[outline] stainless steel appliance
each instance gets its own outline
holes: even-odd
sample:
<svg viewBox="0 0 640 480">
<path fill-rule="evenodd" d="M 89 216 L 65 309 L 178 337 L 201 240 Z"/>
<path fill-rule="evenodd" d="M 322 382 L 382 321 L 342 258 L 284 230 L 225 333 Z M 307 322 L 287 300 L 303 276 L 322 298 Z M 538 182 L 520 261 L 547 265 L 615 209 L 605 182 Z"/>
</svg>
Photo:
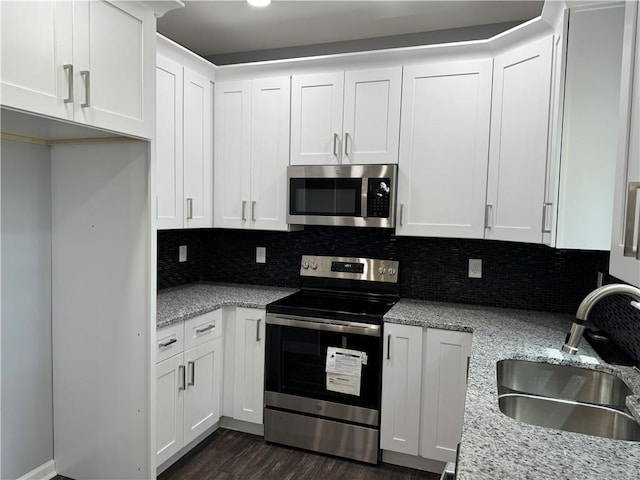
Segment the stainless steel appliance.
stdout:
<svg viewBox="0 0 640 480">
<path fill-rule="evenodd" d="M 388 164 L 378 165 L 337 165 L 291 166 L 287 167 L 289 201 L 287 215 L 287 224 L 372 227 L 393 228 L 395 224 L 396 189 L 397 183 L 397 165 Z"/>
<path fill-rule="evenodd" d="M 267 305 L 266 328 L 265 403 L 264 417 L 265 440 L 372 463 L 379 462 L 379 438 L 382 367 L 383 316 L 399 298 L 398 261 L 304 255 L 301 261 L 301 291 Z"/>
</svg>

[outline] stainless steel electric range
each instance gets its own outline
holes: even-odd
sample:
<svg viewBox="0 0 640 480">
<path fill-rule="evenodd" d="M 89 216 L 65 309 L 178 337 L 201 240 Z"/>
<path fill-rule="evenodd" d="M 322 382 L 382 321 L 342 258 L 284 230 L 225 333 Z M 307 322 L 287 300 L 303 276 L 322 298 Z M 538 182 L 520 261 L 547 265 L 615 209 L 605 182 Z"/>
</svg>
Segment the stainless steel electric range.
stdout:
<svg viewBox="0 0 640 480">
<path fill-rule="evenodd" d="M 266 329 L 265 406 L 264 415 L 265 441 L 273 442 L 377 464 L 380 455 L 379 442 L 383 338 L 383 316 L 399 299 L 398 261 L 304 255 L 301 261 L 301 291 L 267 305 Z"/>
</svg>

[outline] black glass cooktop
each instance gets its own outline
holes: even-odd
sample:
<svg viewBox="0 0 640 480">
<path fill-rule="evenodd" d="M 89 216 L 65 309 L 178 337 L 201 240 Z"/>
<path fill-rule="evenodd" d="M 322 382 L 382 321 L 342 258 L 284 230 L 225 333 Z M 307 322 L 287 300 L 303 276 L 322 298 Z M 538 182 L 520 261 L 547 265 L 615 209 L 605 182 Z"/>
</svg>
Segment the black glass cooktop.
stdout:
<svg viewBox="0 0 640 480">
<path fill-rule="evenodd" d="M 302 290 L 267 305 L 267 313 L 276 313 L 292 315 L 334 319 L 361 322 L 367 322 L 381 324 L 383 315 L 396 303 L 397 298 L 388 296 L 336 293 L 321 291 Z"/>
</svg>

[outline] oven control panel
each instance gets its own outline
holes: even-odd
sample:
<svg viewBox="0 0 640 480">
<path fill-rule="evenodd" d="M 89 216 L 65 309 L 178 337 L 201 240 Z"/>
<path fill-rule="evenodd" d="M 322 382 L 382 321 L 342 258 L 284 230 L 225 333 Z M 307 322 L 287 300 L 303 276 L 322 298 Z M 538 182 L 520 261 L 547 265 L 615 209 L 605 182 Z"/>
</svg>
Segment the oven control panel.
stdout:
<svg viewBox="0 0 640 480">
<path fill-rule="evenodd" d="M 370 281 L 398 283 L 398 261 L 390 260 L 373 259 L 352 257 L 338 257 L 324 256 L 302 255 L 300 274 L 303 276 L 309 276 L 325 278 L 335 278 Z"/>
</svg>

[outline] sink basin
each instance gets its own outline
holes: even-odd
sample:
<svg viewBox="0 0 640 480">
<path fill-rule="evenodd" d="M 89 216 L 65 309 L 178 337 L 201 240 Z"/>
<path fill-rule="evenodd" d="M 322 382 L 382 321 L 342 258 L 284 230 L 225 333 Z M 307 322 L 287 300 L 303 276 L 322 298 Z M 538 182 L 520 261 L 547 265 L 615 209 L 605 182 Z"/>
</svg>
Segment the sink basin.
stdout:
<svg viewBox="0 0 640 480">
<path fill-rule="evenodd" d="M 640 426 L 631 415 L 616 409 L 597 405 L 580 403 L 573 401 L 556 399 L 518 393 L 499 394 L 499 408 L 506 415 L 516 420 L 533 425 L 573 432 L 587 434 L 619 440 L 640 441 Z"/>
<path fill-rule="evenodd" d="M 632 395 L 631 389 L 617 376 L 601 371 L 578 367 L 520 360 L 509 359 L 497 362 L 497 372 L 498 394 L 520 393 L 606 406 L 625 411 L 625 400 L 627 396 Z"/>
</svg>

